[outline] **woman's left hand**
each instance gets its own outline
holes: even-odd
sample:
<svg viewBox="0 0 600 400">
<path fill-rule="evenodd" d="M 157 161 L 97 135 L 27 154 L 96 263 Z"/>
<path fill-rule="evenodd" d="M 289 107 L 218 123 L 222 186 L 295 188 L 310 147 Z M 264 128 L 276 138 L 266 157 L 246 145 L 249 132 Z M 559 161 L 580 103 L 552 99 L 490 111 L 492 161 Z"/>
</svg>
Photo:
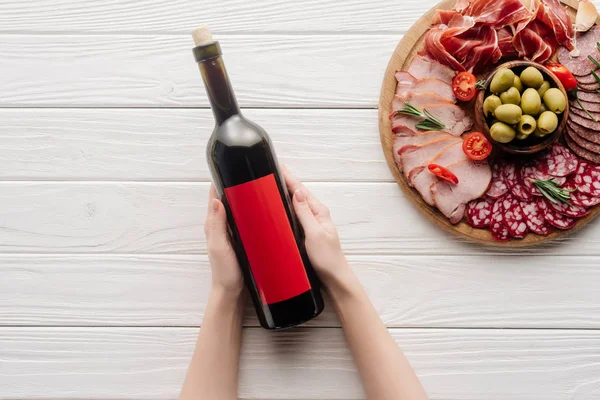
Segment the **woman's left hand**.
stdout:
<svg viewBox="0 0 600 400">
<path fill-rule="evenodd" d="M 207 241 L 208 253 L 211 266 L 213 289 L 222 289 L 228 294 L 239 296 L 243 290 L 243 277 L 234 251 L 229 238 L 226 212 L 223 204 L 219 199 L 214 185 L 211 185 L 208 202 L 207 213 L 204 229 Z"/>
</svg>

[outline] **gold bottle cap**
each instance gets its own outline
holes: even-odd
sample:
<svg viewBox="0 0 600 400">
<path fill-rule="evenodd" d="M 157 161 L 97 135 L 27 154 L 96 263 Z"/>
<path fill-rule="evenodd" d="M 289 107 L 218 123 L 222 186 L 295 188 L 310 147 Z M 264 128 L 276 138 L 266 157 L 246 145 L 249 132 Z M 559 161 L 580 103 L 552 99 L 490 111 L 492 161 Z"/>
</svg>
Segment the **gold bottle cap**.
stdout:
<svg viewBox="0 0 600 400">
<path fill-rule="evenodd" d="M 209 29 L 205 26 L 200 26 L 202 27 L 197 28 L 192 31 L 192 35 L 194 42 L 196 46 L 205 45 L 214 42 L 212 35 Z"/>
</svg>

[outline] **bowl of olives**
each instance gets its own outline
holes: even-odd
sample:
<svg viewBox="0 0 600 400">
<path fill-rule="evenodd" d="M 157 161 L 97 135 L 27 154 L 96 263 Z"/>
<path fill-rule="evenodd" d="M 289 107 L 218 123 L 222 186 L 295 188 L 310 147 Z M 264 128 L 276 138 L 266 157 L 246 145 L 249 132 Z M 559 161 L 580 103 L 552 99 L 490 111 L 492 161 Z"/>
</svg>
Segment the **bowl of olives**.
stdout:
<svg viewBox="0 0 600 400">
<path fill-rule="evenodd" d="M 483 84 L 484 90 L 480 91 L 476 100 L 475 115 L 478 126 L 497 148 L 512 154 L 532 154 L 547 148 L 558 139 L 564 130 L 568 119 L 569 105 L 567 94 L 562 84 L 554 74 L 542 65 L 527 61 L 513 61 L 501 65 L 492 72 Z"/>
</svg>

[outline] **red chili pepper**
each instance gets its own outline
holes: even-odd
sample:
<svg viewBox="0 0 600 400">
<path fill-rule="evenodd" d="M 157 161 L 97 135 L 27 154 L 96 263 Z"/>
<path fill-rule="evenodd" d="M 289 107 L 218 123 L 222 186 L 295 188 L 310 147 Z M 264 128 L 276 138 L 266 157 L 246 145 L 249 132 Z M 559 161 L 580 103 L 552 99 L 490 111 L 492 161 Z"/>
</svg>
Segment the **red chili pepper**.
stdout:
<svg viewBox="0 0 600 400">
<path fill-rule="evenodd" d="M 566 91 L 569 92 L 577 89 L 577 80 L 573 75 L 564 65 L 556 63 L 550 63 L 545 65 L 561 82 L 565 88 Z"/>
<path fill-rule="evenodd" d="M 431 172 L 438 177 L 446 181 L 454 184 L 458 184 L 460 182 L 459 181 L 456 175 L 449 170 L 448 169 L 436 164 L 429 164 L 428 167 L 429 171 Z"/>
</svg>

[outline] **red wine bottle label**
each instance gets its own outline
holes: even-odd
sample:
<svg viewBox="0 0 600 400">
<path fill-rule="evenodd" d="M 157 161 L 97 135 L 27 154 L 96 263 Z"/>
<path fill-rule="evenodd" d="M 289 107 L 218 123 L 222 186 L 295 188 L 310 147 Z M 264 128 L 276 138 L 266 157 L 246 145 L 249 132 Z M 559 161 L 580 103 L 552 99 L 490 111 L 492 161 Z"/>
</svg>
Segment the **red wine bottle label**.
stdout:
<svg viewBox="0 0 600 400">
<path fill-rule="evenodd" d="M 292 298 L 311 289 L 304 265 L 273 174 L 261 178 L 225 189 L 225 194 L 250 265 L 252 274 L 263 304 L 272 304 Z"/>
</svg>

